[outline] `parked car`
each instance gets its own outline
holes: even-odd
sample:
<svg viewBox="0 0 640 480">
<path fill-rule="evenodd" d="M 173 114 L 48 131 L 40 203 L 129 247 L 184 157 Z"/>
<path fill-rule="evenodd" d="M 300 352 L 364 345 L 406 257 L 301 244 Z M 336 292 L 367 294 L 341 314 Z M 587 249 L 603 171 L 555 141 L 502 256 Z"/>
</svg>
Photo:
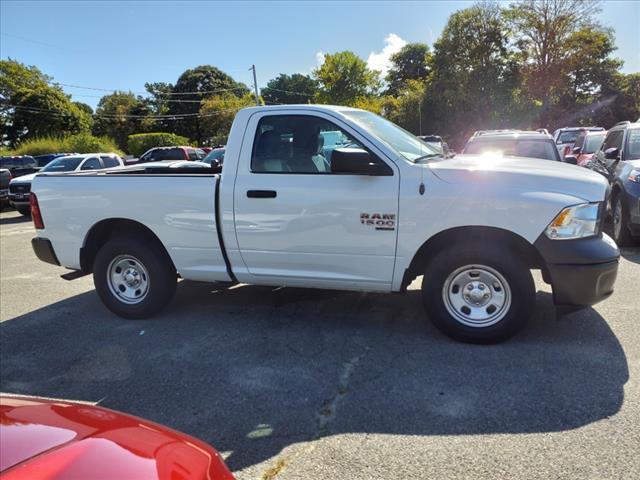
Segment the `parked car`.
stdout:
<svg viewBox="0 0 640 480">
<path fill-rule="evenodd" d="M 563 158 L 564 162 L 586 167 L 588 163 L 594 159 L 595 153 L 601 146 L 607 132 L 605 131 L 588 131 L 584 130 L 578 136 L 571 152 Z"/>
<path fill-rule="evenodd" d="M 60 400 L 2 394 L 0 398 L 0 475 L 3 480 L 55 479 L 60 480 L 94 479 L 111 480 L 134 479 L 157 480 L 187 479 L 192 480 L 230 480 L 234 478 L 215 449 L 204 442 L 156 423 L 95 405 Z"/>
<path fill-rule="evenodd" d="M 618 123 L 608 131 L 603 143 L 596 153 L 596 162 L 607 170 L 611 186 L 610 202 L 613 224 L 613 238 L 621 246 L 628 246 L 640 243 L 640 122 L 632 123 L 627 121 Z"/>
<path fill-rule="evenodd" d="M 429 144 L 437 149 L 446 156 L 452 155 L 447 143 L 443 141 L 442 137 L 435 135 L 422 135 L 417 137 L 421 139 L 421 140 Z"/>
<path fill-rule="evenodd" d="M 203 149 L 186 146 L 178 146 L 176 147 L 156 147 L 151 149 L 146 152 L 139 158 L 138 163 L 168 160 L 185 160 L 198 161 L 204 159 L 206 155 Z"/>
<path fill-rule="evenodd" d="M 7 169 L 2 168 L 0 171 L 0 207 L 3 207 L 9 203 L 8 196 L 8 192 L 9 184 L 12 178 L 11 172 Z"/>
<path fill-rule="evenodd" d="M 619 251 L 602 230 L 607 180 L 592 171 L 558 162 L 524 158 L 517 161 L 497 155 L 490 158 L 465 155 L 450 158 L 385 119 L 365 110 L 323 105 L 254 106 L 240 111 L 233 122 L 221 175 L 208 169 L 178 168 L 146 175 L 139 165 L 104 174 L 62 175 L 43 173 L 35 178 L 31 198 L 32 216 L 37 235 L 31 243 L 39 259 L 79 271 L 75 276 L 93 272 L 96 289 L 105 306 L 124 318 L 150 318 L 168 304 L 175 293 L 177 276 L 190 280 L 402 293 L 417 276 L 423 275 L 422 298 L 429 317 L 443 332 L 459 340 L 482 343 L 501 341 L 515 334 L 534 310 L 535 288 L 530 269 L 541 269 L 543 279 L 552 285 L 554 303 L 566 308 L 594 304 L 612 294 L 618 267 Z M 324 157 L 322 132 L 339 131 L 350 143 L 333 149 L 330 162 Z M 73 216 L 66 213 L 69 204 L 73 204 Z"/>
<path fill-rule="evenodd" d="M 206 163 L 212 166 L 221 166 L 224 161 L 224 157 L 226 149 L 224 147 L 220 147 L 212 150 L 205 156 L 202 162 Z"/>
<path fill-rule="evenodd" d="M 35 172 L 38 168 L 37 161 L 31 156 L 6 156 L 4 157 L 0 157 L 0 168 L 8 169 L 11 173 L 12 177 L 17 177 Z"/>
<path fill-rule="evenodd" d="M 487 133 L 471 137 L 467 143 L 463 150 L 463 154 L 472 154 L 476 155 L 494 152 L 501 152 L 503 156 L 537 158 L 539 159 L 561 161 L 553 140 L 548 134 L 536 132 L 518 131 L 505 131 L 496 133 Z"/>
<path fill-rule="evenodd" d="M 41 168 L 45 166 L 50 162 L 55 159 L 63 156 L 74 155 L 78 155 L 75 153 L 53 153 L 49 154 L 34 156 L 37 162 L 37 166 Z"/>
<path fill-rule="evenodd" d="M 123 166 L 124 162 L 119 156 L 113 153 L 93 153 L 89 154 L 85 154 L 60 157 L 50 162 L 38 172 L 12 179 L 9 186 L 9 203 L 24 216 L 30 215 L 30 206 L 29 201 L 32 181 L 36 175 L 41 172 L 60 172 L 81 171 L 96 170 Z"/>
<path fill-rule="evenodd" d="M 563 158 L 571 152 L 580 133 L 587 131 L 604 131 L 604 127 L 565 127 L 556 130 L 553 135 L 555 143 L 561 158 Z"/>
</svg>

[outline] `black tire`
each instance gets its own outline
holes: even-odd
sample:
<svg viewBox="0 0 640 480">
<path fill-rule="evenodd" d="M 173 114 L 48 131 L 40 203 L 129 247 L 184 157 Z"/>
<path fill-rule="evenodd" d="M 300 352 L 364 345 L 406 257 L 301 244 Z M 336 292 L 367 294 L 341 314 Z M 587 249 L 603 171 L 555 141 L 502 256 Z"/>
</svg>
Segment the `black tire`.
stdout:
<svg viewBox="0 0 640 480">
<path fill-rule="evenodd" d="M 29 217 L 31 216 L 31 211 L 30 207 L 26 207 L 20 206 L 19 207 L 15 207 L 16 209 L 21 215 Z"/>
<path fill-rule="evenodd" d="M 623 247 L 634 246 L 636 242 L 629 229 L 629 213 L 623 201 L 622 192 L 617 192 L 613 197 L 611 202 L 612 208 L 612 235 L 614 240 L 618 246 Z M 617 209 L 620 209 L 620 222 L 619 229 L 616 228 L 616 215 Z"/>
<path fill-rule="evenodd" d="M 107 241 L 97 253 L 93 267 L 93 275 L 96 291 L 107 308 L 119 316 L 130 319 L 142 319 L 151 317 L 164 308 L 172 299 L 175 294 L 177 282 L 177 275 L 174 267 L 166 252 L 163 248 L 152 241 L 145 241 L 133 236 L 118 236 Z M 111 291 L 108 275 L 110 264 L 123 256 L 132 257 L 140 262 L 148 278 L 148 286 L 145 290 L 146 294 L 137 304 L 126 303 Z"/>
<path fill-rule="evenodd" d="M 426 266 L 422 287 L 423 302 L 428 316 L 438 329 L 452 338 L 463 342 L 482 344 L 501 342 L 515 335 L 524 325 L 532 313 L 535 301 L 535 286 L 529 269 L 516 254 L 510 252 L 506 247 L 501 249 L 496 245 L 481 244 L 455 246 L 438 253 Z M 461 273 L 467 271 L 472 275 L 476 274 L 472 268 L 490 267 L 487 271 L 497 273 L 506 283 L 505 298 L 510 298 L 510 305 L 505 301 L 503 307 L 496 309 L 495 320 L 487 320 L 487 325 L 469 325 L 453 316 L 449 311 L 445 303 L 449 304 L 449 309 L 455 310 L 450 301 L 446 300 L 444 289 L 448 278 L 461 269 Z M 494 300 L 491 296 L 486 306 L 489 313 Z M 495 295 L 497 300 L 500 290 L 494 291 L 492 286 L 489 295 Z M 452 282 L 451 295 L 458 292 L 454 284 L 460 282 Z M 464 316 L 464 309 L 469 307 L 463 306 L 457 315 Z M 469 269 L 462 268 L 474 266 Z M 492 321 L 497 323 L 488 324 Z"/>
</svg>

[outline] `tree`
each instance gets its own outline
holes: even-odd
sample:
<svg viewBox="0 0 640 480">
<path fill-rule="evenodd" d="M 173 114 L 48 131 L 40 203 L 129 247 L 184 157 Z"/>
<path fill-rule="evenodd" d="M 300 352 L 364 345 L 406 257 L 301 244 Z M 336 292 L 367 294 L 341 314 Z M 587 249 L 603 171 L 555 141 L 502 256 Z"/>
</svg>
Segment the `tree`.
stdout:
<svg viewBox="0 0 640 480">
<path fill-rule="evenodd" d="M 318 89 L 318 85 L 317 81 L 307 75 L 295 73 L 291 75 L 281 74 L 268 82 L 266 87 L 261 89 L 261 95 L 266 103 L 285 104 L 301 104 L 308 103 L 313 100 L 317 93 Z"/>
<path fill-rule="evenodd" d="M 429 73 L 430 51 L 428 45 L 421 43 L 409 43 L 396 53 L 390 57 L 392 65 L 387 74 L 386 79 L 388 86 L 387 93 L 394 95 L 398 95 L 400 91 L 407 88 L 408 82 L 414 80 L 425 81 Z"/>
<path fill-rule="evenodd" d="M 226 93 L 240 97 L 244 96 L 249 91 L 245 85 L 235 81 L 232 77 L 213 66 L 203 65 L 186 71 L 179 77 L 171 92 L 167 113 L 171 115 L 176 115 L 177 120 L 172 122 L 174 132 L 194 140 L 201 144 L 206 138 L 203 132 L 201 122 L 197 115 L 200 110 L 202 102 L 209 97 Z"/>
<path fill-rule="evenodd" d="M 201 120 L 201 129 L 203 137 L 203 144 L 214 145 L 225 143 L 234 118 L 238 110 L 246 107 L 255 105 L 255 98 L 250 92 L 241 97 L 236 96 L 230 93 L 223 93 L 223 94 L 212 96 L 203 101 L 200 110 Z"/>
<path fill-rule="evenodd" d="M 431 66 L 431 73 L 426 89 L 425 99 L 422 110 L 424 132 L 444 135 L 458 145 L 474 131 L 481 128 L 511 127 L 528 120 L 520 118 L 517 122 L 507 114 L 511 109 L 514 88 L 518 86 L 518 71 L 516 62 L 509 48 L 508 28 L 497 5 L 484 3 L 453 13 L 449 18 L 440 37 L 435 43 Z"/>
<path fill-rule="evenodd" d="M 52 79 L 33 66 L 28 66 L 13 60 L 0 60 L 0 137 L 0 141 L 14 147 L 22 141 L 31 138 L 49 136 L 61 136 L 90 130 L 92 123 L 91 115 L 72 102 L 59 86 L 51 83 Z"/>
<path fill-rule="evenodd" d="M 422 112 L 422 106 L 425 101 L 425 94 L 426 86 L 424 81 L 416 80 L 408 80 L 405 87 L 395 98 L 395 102 L 386 104 L 387 108 L 385 115 L 390 120 L 417 135 L 432 132 L 424 130 L 420 115 Z"/>
<path fill-rule="evenodd" d="M 552 104 L 565 84 L 566 73 L 575 43 L 570 40 L 577 32 L 585 28 L 596 30 L 600 28 L 594 21 L 594 17 L 600 10 L 598 1 L 590 0 L 523 0 L 511 5 L 505 14 L 510 23 L 515 36 L 515 42 L 520 51 L 524 77 L 524 86 L 534 99 L 541 102 L 539 122 L 540 126 L 550 126 L 550 112 Z"/>
<path fill-rule="evenodd" d="M 147 117 L 151 114 L 149 104 L 145 99 L 130 92 L 115 92 L 101 98 L 96 109 L 96 117 L 93 130 L 94 134 L 99 135 L 104 135 L 113 138 L 121 149 L 127 149 L 128 135 L 149 131 L 153 126 L 153 120 Z"/>
<path fill-rule="evenodd" d="M 333 54 L 326 54 L 323 64 L 312 73 L 320 85 L 317 98 L 321 103 L 328 103 L 351 106 L 358 98 L 370 96 L 377 93 L 380 87 L 379 72 L 367 69 L 366 62 L 350 51 L 344 51 Z"/>
<path fill-rule="evenodd" d="M 612 52 L 616 49 L 613 35 L 610 31 L 586 28 L 577 31 L 568 38 L 568 56 L 564 66 L 563 83 L 557 87 L 557 91 L 553 102 L 549 108 L 548 118 L 552 125 L 559 126 L 571 123 L 585 124 L 592 124 L 603 119 L 600 110 L 606 109 L 615 99 L 620 92 L 621 85 L 617 83 L 617 73 L 622 64 L 620 60 L 611 57 Z"/>
<path fill-rule="evenodd" d="M 77 101 L 72 102 L 82 111 L 92 116 L 94 112 L 91 106 L 85 103 Z"/>
</svg>

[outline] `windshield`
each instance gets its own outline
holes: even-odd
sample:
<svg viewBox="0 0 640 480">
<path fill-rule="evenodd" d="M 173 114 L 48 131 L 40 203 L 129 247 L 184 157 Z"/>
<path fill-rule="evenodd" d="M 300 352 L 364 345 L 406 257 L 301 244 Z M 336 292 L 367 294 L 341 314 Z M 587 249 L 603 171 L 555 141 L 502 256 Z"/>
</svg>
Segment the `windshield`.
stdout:
<svg viewBox="0 0 640 480">
<path fill-rule="evenodd" d="M 75 170 L 83 159 L 83 157 L 64 157 L 53 160 L 40 170 L 42 172 L 64 172 L 71 171 Z"/>
<path fill-rule="evenodd" d="M 202 161 L 203 162 L 211 164 L 214 160 L 218 162 L 219 163 L 223 163 L 224 159 L 225 149 L 214 149 L 206 155 Z"/>
<path fill-rule="evenodd" d="M 370 112 L 354 110 L 341 111 L 346 116 L 384 142 L 396 152 L 405 158 L 411 161 L 415 161 L 421 157 L 436 156 L 440 156 L 441 152 L 432 146 L 422 141 L 412 134 L 389 121 L 377 115 Z"/>
<path fill-rule="evenodd" d="M 629 130 L 627 142 L 627 146 L 626 159 L 640 159 L 640 129 L 633 129 Z"/>
<path fill-rule="evenodd" d="M 558 143 L 574 143 L 576 140 L 580 132 L 578 131 L 569 131 L 561 133 L 558 139 Z"/>
<path fill-rule="evenodd" d="M 583 149 L 583 153 L 587 153 L 587 154 L 596 152 L 602 144 L 605 136 L 604 132 L 603 134 L 599 135 L 590 135 L 586 137 L 586 144 Z"/>
<path fill-rule="evenodd" d="M 511 139 L 497 140 L 481 140 L 470 142 L 464 149 L 464 154 L 482 154 L 490 152 L 499 152 L 506 156 L 511 156 L 537 158 L 548 160 L 557 160 L 555 148 L 551 141 L 539 140 L 517 140 Z"/>
</svg>

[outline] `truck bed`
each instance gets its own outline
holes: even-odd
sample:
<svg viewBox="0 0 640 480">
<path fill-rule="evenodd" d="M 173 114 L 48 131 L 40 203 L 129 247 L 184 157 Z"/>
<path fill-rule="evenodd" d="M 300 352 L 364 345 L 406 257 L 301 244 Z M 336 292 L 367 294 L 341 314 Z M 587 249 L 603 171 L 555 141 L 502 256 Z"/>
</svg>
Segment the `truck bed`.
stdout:
<svg viewBox="0 0 640 480">
<path fill-rule="evenodd" d="M 92 228 L 102 221 L 114 219 L 123 219 L 136 222 L 148 228 L 164 245 L 178 272 L 184 279 L 230 281 L 218 234 L 216 218 L 216 197 L 220 176 L 212 173 L 211 169 L 140 169 L 132 168 L 99 172 L 43 175 L 34 179 L 33 190 L 36 194 L 42 211 L 45 228 L 41 234 L 52 239 L 54 249 L 61 265 L 74 269 L 80 269 L 80 253 Z"/>
</svg>

